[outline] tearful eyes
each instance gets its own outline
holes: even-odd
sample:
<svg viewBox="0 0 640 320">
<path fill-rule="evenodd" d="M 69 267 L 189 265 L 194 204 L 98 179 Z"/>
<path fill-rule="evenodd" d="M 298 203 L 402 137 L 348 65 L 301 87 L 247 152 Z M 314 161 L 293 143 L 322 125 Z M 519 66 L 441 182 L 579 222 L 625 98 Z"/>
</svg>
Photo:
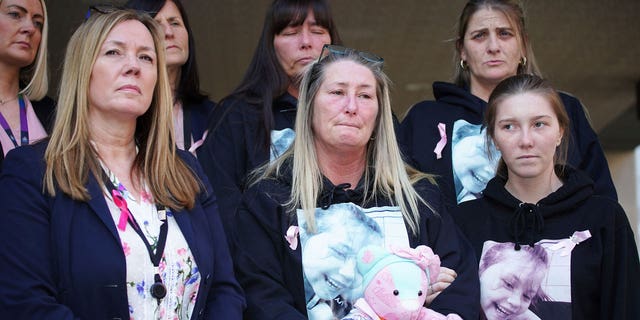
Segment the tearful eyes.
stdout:
<svg viewBox="0 0 640 320">
<path fill-rule="evenodd" d="M 345 96 L 348 94 L 344 91 L 340 90 L 331 90 L 333 91 L 329 91 L 330 96 L 331 95 L 340 96 Z M 369 100 L 374 98 L 374 95 L 366 93 L 357 94 L 357 97 L 363 99 Z"/>
</svg>

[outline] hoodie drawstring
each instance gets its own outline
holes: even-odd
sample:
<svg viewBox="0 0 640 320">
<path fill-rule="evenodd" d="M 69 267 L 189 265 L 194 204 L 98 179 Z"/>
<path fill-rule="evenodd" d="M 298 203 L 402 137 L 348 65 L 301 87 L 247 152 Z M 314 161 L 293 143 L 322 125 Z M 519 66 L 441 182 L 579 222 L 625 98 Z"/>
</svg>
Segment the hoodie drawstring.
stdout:
<svg viewBox="0 0 640 320">
<path fill-rule="evenodd" d="M 347 189 L 351 187 L 351 184 L 347 183 L 343 183 L 337 185 L 330 189 L 324 191 L 321 195 L 320 201 L 319 203 L 322 209 L 327 209 L 333 204 L 334 196 L 337 192 L 343 192 Z"/>
<path fill-rule="evenodd" d="M 539 206 L 535 204 L 525 203 L 520 203 L 511 220 L 510 225 L 510 231 L 515 240 L 515 250 L 520 250 L 521 246 L 521 236 L 524 242 L 532 246 L 534 245 L 535 234 L 539 234 L 544 227 L 544 221 L 542 216 L 539 211 Z"/>
</svg>

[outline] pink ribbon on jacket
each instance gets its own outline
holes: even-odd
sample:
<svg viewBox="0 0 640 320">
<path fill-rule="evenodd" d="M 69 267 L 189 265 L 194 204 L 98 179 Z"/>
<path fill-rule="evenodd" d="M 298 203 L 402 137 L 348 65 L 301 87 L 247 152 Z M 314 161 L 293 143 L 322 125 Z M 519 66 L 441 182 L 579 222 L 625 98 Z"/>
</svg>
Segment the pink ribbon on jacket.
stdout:
<svg viewBox="0 0 640 320">
<path fill-rule="evenodd" d="M 579 231 L 574 232 L 572 236 L 566 239 L 564 239 L 557 243 L 549 247 L 552 250 L 557 250 L 562 249 L 560 255 L 565 256 L 569 255 L 576 245 L 588 239 L 592 236 L 589 230 Z"/>
<path fill-rule="evenodd" d="M 298 239 L 299 227 L 297 226 L 290 226 L 287 231 L 285 235 L 285 240 L 289 243 L 289 247 L 293 250 L 297 250 L 296 249 L 298 245 Z"/>
<path fill-rule="evenodd" d="M 431 283 L 437 282 L 437 278 L 440 271 L 440 261 L 439 256 L 434 254 L 431 248 L 424 245 L 420 245 L 414 249 L 406 247 L 391 247 L 390 250 L 392 253 L 400 257 L 408 259 L 414 261 L 419 267 L 427 272 L 427 274 Z"/>
<path fill-rule="evenodd" d="M 119 221 L 117 227 L 122 231 L 126 231 L 126 226 L 131 214 L 128 208 L 126 200 L 123 197 L 117 190 L 113 189 L 112 192 L 112 198 L 115 204 L 120 210 L 120 214 Z"/>
<path fill-rule="evenodd" d="M 447 142 L 446 129 L 446 125 L 443 123 L 438 123 L 438 128 L 441 139 L 439 141 L 436 145 L 434 152 L 436 155 L 437 159 L 441 159 L 442 157 L 442 151 L 444 148 Z"/>
<path fill-rule="evenodd" d="M 202 138 L 194 142 L 191 146 L 188 151 L 194 155 L 195 156 L 197 156 L 196 151 L 197 147 L 198 148 L 203 144 L 205 139 L 206 139 L 208 132 L 208 130 L 206 130 L 203 135 Z"/>
</svg>

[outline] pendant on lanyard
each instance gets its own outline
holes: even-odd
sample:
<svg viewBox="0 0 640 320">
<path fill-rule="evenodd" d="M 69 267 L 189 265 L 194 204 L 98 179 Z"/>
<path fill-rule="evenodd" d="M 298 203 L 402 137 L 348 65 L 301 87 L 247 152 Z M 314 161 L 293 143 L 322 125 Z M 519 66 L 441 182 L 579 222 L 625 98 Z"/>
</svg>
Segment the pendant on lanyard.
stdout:
<svg viewBox="0 0 640 320">
<path fill-rule="evenodd" d="M 156 207 L 159 216 L 162 223 L 155 252 L 152 248 L 142 230 L 128 208 L 126 200 L 123 195 L 116 187 L 103 170 L 103 179 L 106 186 L 112 196 L 114 203 L 120 210 L 121 215 L 119 221 L 118 228 L 124 232 L 128 223 L 138 235 L 144 243 L 155 269 L 154 282 L 150 288 L 150 293 L 153 298 L 157 299 L 159 305 L 162 299 L 167 295 L 167 290 L 158 271 L 158 267 L 163 254 L 166 243 L 168 231 L 168 223 L 166 220 L 166 207 L 158 205 Z"/>
</svg>

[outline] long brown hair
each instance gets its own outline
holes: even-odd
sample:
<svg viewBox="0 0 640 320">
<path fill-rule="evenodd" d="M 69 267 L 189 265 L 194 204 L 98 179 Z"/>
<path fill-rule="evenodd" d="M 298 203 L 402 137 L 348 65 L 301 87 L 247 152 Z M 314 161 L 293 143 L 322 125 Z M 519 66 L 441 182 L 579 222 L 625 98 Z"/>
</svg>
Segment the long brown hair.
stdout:
<svg viewBox="0 0 640 320">
<path fill-rule="evenodd" d="M 191 170 L 176 154 L 171 113 L 173 102 L 166 67 L 163 33 L 154 20 L 146 14 L 140 14 L 132 10 L 117 10 L 110 13 L 94 14 L 78 28 L 69 41 L 64 62 L 56 117 L 52 134 L 45 154 L 46 166 L 44 185 L 48 194 L 55 195 L 56 187 L 75 200 L 86 201 L 91 197 L 86 188 L 89 172 L 101 182 L 102 173 L 97 154 L 90 141 L 90 130 L 88 123 L 88 92 L 91 72 L 101 46 L 110 31 L 121 22 L 132 20 L 140 21 L 150 32 L 156 49 L 157 59 L 157 80 L 151 105 L 145 114 L 137 118 L 135 137 L 139 150 L 133 165 L 133 172 L 144 178 L 156 202 L 175 210 L 194 207 L 197 194 L 201 189 L 200 181 Z"/>
</svg>

